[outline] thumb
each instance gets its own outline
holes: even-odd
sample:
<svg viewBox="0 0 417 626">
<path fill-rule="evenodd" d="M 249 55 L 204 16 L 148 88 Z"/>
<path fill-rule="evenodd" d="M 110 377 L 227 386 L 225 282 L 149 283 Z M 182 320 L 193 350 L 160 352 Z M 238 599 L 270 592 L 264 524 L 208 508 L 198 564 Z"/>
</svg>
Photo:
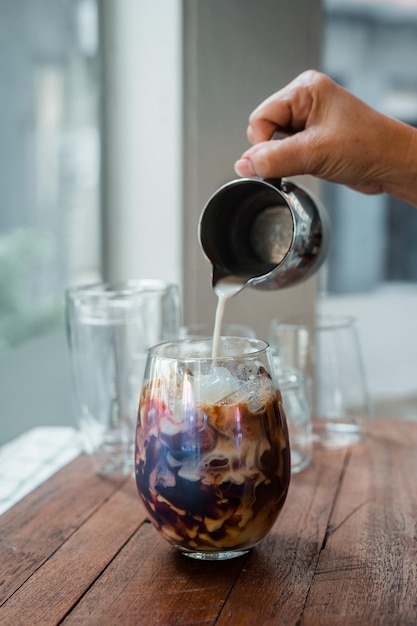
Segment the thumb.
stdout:
<svg viewBox="0 0 417 626">
<path fill-rule="evenodd" d="M 235 164 L 235 170 L 238 175 L 248 177 L 252 177 L 257 176 L 265 178 L 277 178 L 311 173 L 312 165 L 307 155 L 308 152 L 305 139 L 300 136 L 305 134 L 301 133 L 281 139 L 267 141 L 259 143 L 247 150 Z"/>
</svg>

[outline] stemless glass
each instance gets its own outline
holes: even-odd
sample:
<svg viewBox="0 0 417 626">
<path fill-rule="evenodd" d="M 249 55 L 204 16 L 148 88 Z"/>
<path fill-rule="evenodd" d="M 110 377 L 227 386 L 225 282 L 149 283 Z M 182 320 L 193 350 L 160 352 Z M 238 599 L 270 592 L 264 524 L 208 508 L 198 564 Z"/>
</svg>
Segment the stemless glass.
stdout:
<svg viewBox="0 0 417 626">
<path fill-rule="evenodd" d="M 153 524 L 166 540 L 190 557 L 208 560 L 229 559 L 245 553 L 266 536 L 276 520 L 285 502 L 290 479 L 290 456 L 286 421 L 282 406 L 282 399 L 274 373 L 269 345 L 261 340 L 239 337 L 221 337 L 219 355 L 212 359 L 212 338 L 192 338 L 159 344 L 149 350 L 139 408 L 136 442 L 136 479 L 138 491 Z"/>
</svg>

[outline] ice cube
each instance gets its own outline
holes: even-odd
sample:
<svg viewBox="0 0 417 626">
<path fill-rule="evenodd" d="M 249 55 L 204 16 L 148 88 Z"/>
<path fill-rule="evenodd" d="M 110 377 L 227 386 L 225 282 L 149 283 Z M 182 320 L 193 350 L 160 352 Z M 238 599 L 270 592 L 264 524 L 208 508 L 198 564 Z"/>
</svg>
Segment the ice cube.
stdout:
<svg viewBox="0 0 417 626">
<path fill-rule="evenodd" d="M 263 379 L 270 379 L 271 377 L 269 373 L 261 363 L 257 362 L 247 362 L 239 365 L 236 372 L 236 376 L 240 379 L 244 381 L 248 380 Z"/>
<path fill-rule="evenodd" d="M 219 366 L 214 366 L 207 375 L 194 376 L 192 382 L 195 392 L 200 394 L 200 402 L 207 404 L 214 404 L 218 402 L 224 397 L 237 391 L 242 384 L 227 368 Z"/>
<path fill-rule="evenodd" d="M 257 374 L 255 375 L 251 372 L 245 371 L 249 378 L 241 380 L 239 387 L 221 399 L 220 403 L 223 405 L 230 404 L 247 403 L 251 412 L 257 412 L 262 410 L 266 400 L 270 399 L 273 392 L 272 381 L 265 369 L 257 369 Z"/>
</svg>

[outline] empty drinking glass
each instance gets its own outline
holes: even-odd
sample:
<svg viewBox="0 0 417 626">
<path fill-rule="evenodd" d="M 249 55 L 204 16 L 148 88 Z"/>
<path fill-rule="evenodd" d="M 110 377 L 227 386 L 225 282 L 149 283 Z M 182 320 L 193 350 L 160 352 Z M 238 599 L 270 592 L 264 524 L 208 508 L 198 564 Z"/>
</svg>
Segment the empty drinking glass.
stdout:
<svg viewBox="0 0 417 626">
<path fill-rule="evenodd" d="M 296 317 L 290 320 L 273 319 L 270 325 L 269 340 L 275 347 L 280 366 L 293 367 L 301 372 L 304 378 L 307 399 L 311 409 L 314 440 L 326 447 L 335 448 L 351 445 L 360 441 L 371 415 L 370 405 L 356 321 L 354 317 L 317 315 L 310 319 Z"/>
<path fill-rule="evenodd" d="M 71 288 L 66 292 L 67 332 L 74 384 L 76 412 L 85 451 L 90 454 L 97 472 L 104 475 L 123 476 L 133 471 L 134 445 L 134 434 L 139 398 L 148 347 L 177 336 L 180 322 L 180 303 L 178 286 L 156 280 L 131 280 L 122 283 L 112 284 L 101 283 Z"/>
<path fill-rule="evenodd" d="M 303 376 L 299 371 L 291 367 L 281 367 L 277 364 L 276 372 L 282 397 L 289 432 L 291 456 L 291 470 L 293 474 L 298 473 L 307 467 L 310 463 L 312 459 L 313 445 L 312 426 L 310 408 L 305 393 Z"/>
</svg>

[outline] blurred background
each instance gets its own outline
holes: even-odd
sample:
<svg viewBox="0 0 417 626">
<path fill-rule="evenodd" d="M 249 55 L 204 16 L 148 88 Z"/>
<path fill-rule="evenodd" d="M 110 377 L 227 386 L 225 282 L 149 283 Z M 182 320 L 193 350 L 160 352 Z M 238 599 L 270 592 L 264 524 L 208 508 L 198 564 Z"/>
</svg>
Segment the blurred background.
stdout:
<svg viewBox="0 0 417 626">
<path fill-rule="evenodd" d="M 197 241 L 197 220 L 208 198 L 220 185 L 234 177 L 233 163 L 247 146 L 245 132 L 249 113 L 260 101 L 309 67 L 319 68 L 380 111 L 416 126 L 417 120 L 417 0 L 257 0 L 212 0 L 206 3 L 189 0 L 166 0 L 162 3 L 127 0 L 0 0 L 0 334 L 0 445 L 35 425 L 74 424 L 64 318 L 64 292 L 68 286 L 102 279 L 161 278 L 178 283 L 182 289 L 184 323 L 213 322 L 216 301 L 211 289 L 210 270 Z M 270 318 L 293 311 L 318 309 L 357 316 L 371 395 L 377 415 L 417 419 L 417 338 L 413 323 L 417 316 L 417 210 L 388 196 L 366 197 L 343 187 L 302 180 L 322 196 L 332 219 L 333 238 L 328 260 L 318 276 L 299 286 L 271 294 L 243 292 L 229 306 L 225 320 L 253 325 L 260 336 L 266 336 Z"/>
</svg>

